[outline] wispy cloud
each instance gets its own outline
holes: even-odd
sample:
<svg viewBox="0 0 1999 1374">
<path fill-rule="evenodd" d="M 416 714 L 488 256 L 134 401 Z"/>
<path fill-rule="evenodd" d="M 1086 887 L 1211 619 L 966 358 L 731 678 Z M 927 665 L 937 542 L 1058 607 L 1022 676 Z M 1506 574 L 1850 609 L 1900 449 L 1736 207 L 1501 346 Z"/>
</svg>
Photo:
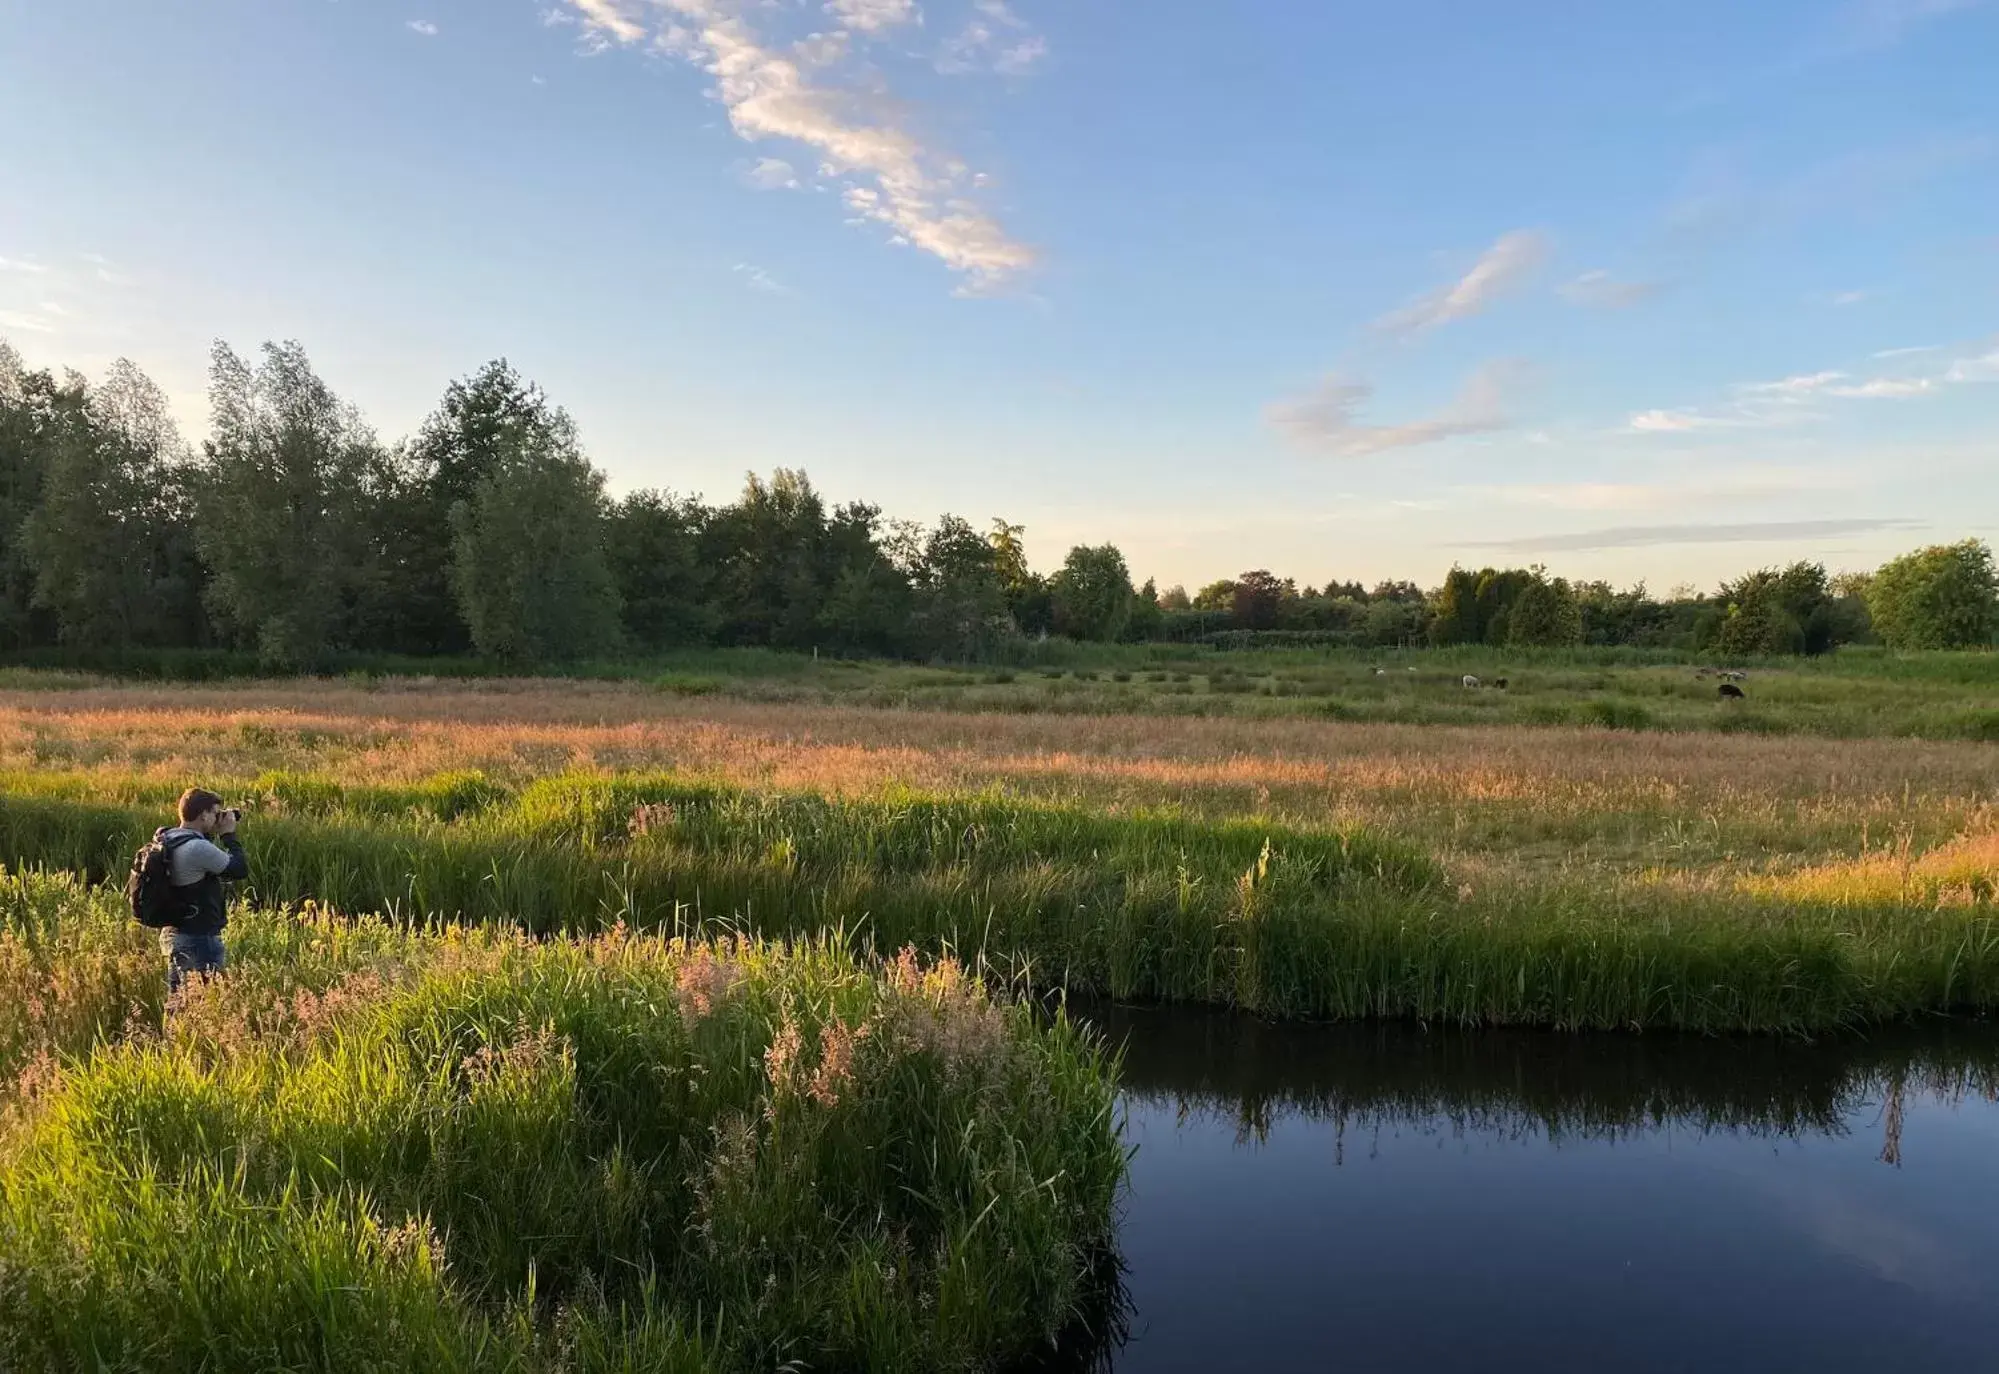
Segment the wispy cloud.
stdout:
<svg viewBox="0 0 1999 1374">
<path fill-rule="evenodd" d="M 835 16 L 845 28 L 867 33 L 880 32 L 921 20 L 920 12 L 913 0 L 829 0 L 825 7 L 826 12 Z"/>
<path fill-rule="evenodd" d="M 43 264 L 27 260 L 0 257 L 0 272 L 7 272 L 32 275 L 46 275 L 47 267 Z"/>
<path fill-rule="evenodd" d="M 771 190 L 798 189 L 801 185 L 794 167 L 786 160 L 767 157 L 761 157 L 745 174 L 745 180 L 756 189 Z"/>
<path fill-rule="evenodd" d="M 1522 369 L 1517 361 L 1502 360 L 1485 364 L 1474 373 L 1451 406 L 1437 416 L 1396 425 L 1359 424 L 1357 414 L 1374 396 L 1371 384 L 1329 375 L 1314 392 L 1272 405 L 1265 414 L 1270 426 L 1298 445 L 1336 458 L 1358 458 L 1390 450 L 1505 429 L 1511 422 L 1506 412 L 1507 397 Z"/>
<path fill-rule="evenodd" d="M 1637 433 L 1683 433 L 1709 429 L 1766 427 L 1798 423 L 1820 417 L 1823 412 L 1812 407 L 1818 400 L 1904 400 L 1936 395 L 1956 385 L 1999 379 L 1999 347 L 1987 353 L 1959 358 L 1939 370 L 1855 377 L 1841 370 L 1824 370 L 1766 382 L 1738 384 L 1732 388 L 1730 401 L 1712 409 L 1646 410 L 1629 416 L 1626 428 Z M 1883 350 L 1872 355 L 1876 359 L 1918 356 L 1941 351 L 1932 345 L 1926 347 Z"/>
<path fill-rule="evenodd" d="M 1430 293 L 1377 321 L 1377 330 L 1406 338 L 1478 313 L 1496 299 L 1520 286 L 1540 265 L 1548 253 L 1546 237 L 1532 230 L 1515 230 L 1500 237 L 1457 282 Z"/>
<path fill-rule="evenodd" d="M 1574 305 L 1602 309 L 1627 309 L 1649 301 L 1661 291 L 1662 284 L 1655 281 L 1633 281 L 1619 280 L 1606 270 L 1597 269 L 1585 272 L 1560 287 L 1560 294 Z"/>
<path fill-rule="evenodd" d="M 432 21 L 421 19 L 414 19 L 406 22 L 405 27 L 417 34 L 427 37 L 436 37 L 440 31 L 438 25 Z"/>
<path fill-rule="evenodd" d="M 1576 532 L 1470 542 L 1458 547 L 1499 550 L 1516 553 L 1565 552 L 1664 545 L 1781 542 L 1919 527 L 1919 522 L 1900 519 L 1865 518 L 1736 523 L 1703 523 L 1613 527 Z"/>
<path fill-rule="evenodd" d="M 1863 290 L 1843 290 L 1832 294 L 1829 299 L 1830 304 L 1836 307 L 1846 307 L 1858 304 L 1868 299 L 1868 293 Z"/>
<path fill-rule="evenodd" d="M 1879 360 L 1937 352 L 1942 350 L 1943 345 L 1926 345 L 1892 348 L 1879 350 L 1869 355 L 1874 359 Z"/>
<path fill-rule="evenodd" d="M 1468 486 L 1457 490 L 1482 504 L 1497 502 L 1512 506 L 1578 511 L 1647 510 L 1696 505 L 1724 498 L 1736 500 L 1777 496 L 1826 487 L 1826 472 L 1821 468 L 1782 467 L 1763 464 L 1751 464 L 1676 478 L 1672 481 L 1532 483 Z"/>
<path fill-rule="evenodd" d="M 943 45 L 936 61 L 938 71 L 951 74 L 989 70 L 1008 75 L 1022 75 L 1035 68 L 1048 54 L 1048 44 L 1012 10 L 1006 0 L 974 0 L 975 17 Z"/>
<path fill-rule="evenodd" d="M 54 318 L 43 313 L 5 310 L 0 310 L 0 329 L 34 333 L 50 333 L 56 331 L 57 323 Z"/>
<path fill-rule="evenodd" d="M 962 161 L 920 137 L 907 110 L 884 89 L 835 84 L 793 50 L 762 38 L 746 16 L 764 9 L 743 0 L 564 0 L 591 45 L 638 47 L 682 57 L 715 78 L 710 94 L 724 107 L 735 133 L 746 141 L 784 140 L 813 149 L 824 176 L 847 181 L 843 200 L 855 219 L 887 228 L 892 243 L 907 244 L 936 258 L 961 277 L 961 293 L 993 292 L 1035 265 L 1038 257 L 969 196 L 976 176 Z M 656 28 L 648 28 L 648 15 L 658 15 Z"/>
<path fill-rule="evenodd" d="M 752 289 L 762 292 L 780 295 L 785 290 L 779 281 L 763 268 L 750 263 L 740 262 L 734 265 L 732 272 L 742 277 Z"/>
</svg>

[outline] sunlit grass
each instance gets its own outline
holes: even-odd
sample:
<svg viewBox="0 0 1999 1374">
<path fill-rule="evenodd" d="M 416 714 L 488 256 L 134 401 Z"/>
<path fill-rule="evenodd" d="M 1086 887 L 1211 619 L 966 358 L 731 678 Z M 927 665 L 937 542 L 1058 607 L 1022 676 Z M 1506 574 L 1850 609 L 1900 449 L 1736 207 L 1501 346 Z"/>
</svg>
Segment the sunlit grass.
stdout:
<svg viewBox="0 0 1999 1374">
<path fill-rule="evenodd" d="M 144 944 L 109 893 L 36 876 L 0 878 L 0 948 L 10 996 L 0 1008 L 0 1367 L 29 1369 L 402 1370 L 770 1369 L 797 1358 L 825 1368 L 987 1368 L 1042 1348 L 1087 1308 L 1093 1257 L 1107 1245 L 1121 1171 L 1109 1063 L 1068 1021 L 995 999 L 952 959 L 865 965 L 830 943 L 685 942 L 616 930 L 585 940 L 528 941 L 506 928 L 425 928 L 281 912 L 247 912 L 234 927 L 234 970 L 177 1006 L 161 1034 L 155 991 L 126 976 Z M 23 970 L 70 974 L 47 991 Z"/>
</svg>

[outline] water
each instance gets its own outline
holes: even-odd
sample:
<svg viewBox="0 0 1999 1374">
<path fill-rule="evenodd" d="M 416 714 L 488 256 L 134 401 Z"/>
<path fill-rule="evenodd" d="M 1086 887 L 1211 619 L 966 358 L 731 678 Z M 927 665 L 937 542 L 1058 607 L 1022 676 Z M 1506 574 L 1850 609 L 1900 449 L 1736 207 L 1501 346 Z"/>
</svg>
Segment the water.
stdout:
<svg viewBox="0 0 1999 1374">
<path fill-rule="evenodd" d="M 1774 1041 L 1427 1032 L 1415 1027 L 1293 1027 L 1210 1013 L 1103 1009 L 1088 1014 L 1125 1049 L 1129 1140 L 1137 1149 L 1121 1232 L 1131 1335 L 1109 1363 L 1120 1374 L 1236 1369 L 1633 1371 L 1999 1369 L 1999 1032 L 1964 1027 L 1812 1045 Z"/>
</svg>

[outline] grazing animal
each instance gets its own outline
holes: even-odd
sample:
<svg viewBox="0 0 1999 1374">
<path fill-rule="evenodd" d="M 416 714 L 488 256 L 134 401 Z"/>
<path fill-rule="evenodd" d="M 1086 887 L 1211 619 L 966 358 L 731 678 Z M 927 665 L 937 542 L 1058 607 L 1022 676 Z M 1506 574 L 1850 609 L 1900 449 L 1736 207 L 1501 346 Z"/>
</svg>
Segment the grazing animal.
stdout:
<svg viewBox="0 0 1999 1374">
<path fill-rule="evenodd" d="M 1476 676 L 1467 674 L 1463 678 L 1463 686 L 1467 689 L 1477 689 L 1481 687 L 1481 680 Z"/>
<path fill-rule="evenodd" d="M 1707 679 L 1716 675 L 1716 670 L 1710 667 L 1703 666 L 1696 669 L 1695 676 L 1698 679 Z"/>
<path fill-rule="evenodd" d="M 1749 674 L 1743 670 L 1726 670 L 1720 675 L 1731 682 L 1742 682 L 1747 680 Z"/>
<path fill-rule="evenodd" d="M 1741 688 L 1730 682 L 1724 682 L 1717 688 L 1719 697 L 1725 700 L 1742 699 L 1746 696 Z"/>
<path fill-rule="evenodd" d="M 1381 667 L 1375 667 L 1372 673 L 1376 676 L 1386 676 L 1386 669 Z"/>
<path fill-rule="evenodd" d="M 1504 678 L 1498 678 L 1491 684 L 1494 688 L 1502 691 L 1507 689 L 1508 685 L 1508 679 Z"/>
</svg>

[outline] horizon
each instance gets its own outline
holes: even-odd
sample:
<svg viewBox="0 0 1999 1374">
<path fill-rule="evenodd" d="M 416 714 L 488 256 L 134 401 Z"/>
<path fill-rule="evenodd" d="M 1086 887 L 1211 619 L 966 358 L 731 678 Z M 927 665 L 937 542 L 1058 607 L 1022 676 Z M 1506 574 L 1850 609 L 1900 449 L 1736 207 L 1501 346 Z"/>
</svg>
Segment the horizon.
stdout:
<svg viewBox="0 0 1999 1374">
<path fill-rule="evenodd" d="M 414 431 L 451 380 L 505 355 L 571 413 L 614 491 L 656 486 L 733 501 L 743 472 L 802 467 L 830 501 L 871 500 L 894 516 L 1022 522 L 1034 566 L 1053 568 L 1071 544 L 1117 544 L 1138 579 L 1194 590 L 1255 567 L 1298 580 L 1438 581 L 1449 567 L 1544 565 L 1570 579 L 1709 588 L 1750 569 L 1806 559 L 1858 572 L 1911 548 L 1999 532 L 1994 453 L 1999 353 L 1999 96 L 1979 55 L 1999 51 L 1999 5 L 1961 0 L 1683 7 L 1653 15 L 1285 6 L 1231 18 L 1223 48 L 1207 13 L 1173 0 L 1136 19 L 1021 0 L 851 0 L 742 7 L 729 0 L 366 3 L 278 8 L 231 0 L 173 18 L 132 0 L 96 0 L 0 19 L 0 112 L 63 136 L 14 142 L 0 158 L 0 334 L 32 365 L 101 372 L 126 355 L 163 385 L 190 440 L 206 429 L 206 347 L 294 337 L 387 440 Z"/>
</svg>

